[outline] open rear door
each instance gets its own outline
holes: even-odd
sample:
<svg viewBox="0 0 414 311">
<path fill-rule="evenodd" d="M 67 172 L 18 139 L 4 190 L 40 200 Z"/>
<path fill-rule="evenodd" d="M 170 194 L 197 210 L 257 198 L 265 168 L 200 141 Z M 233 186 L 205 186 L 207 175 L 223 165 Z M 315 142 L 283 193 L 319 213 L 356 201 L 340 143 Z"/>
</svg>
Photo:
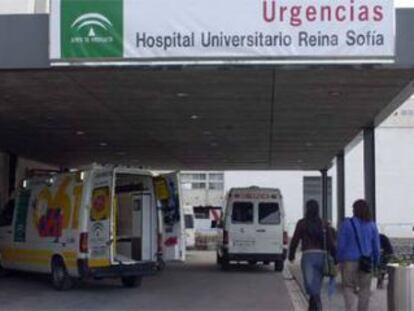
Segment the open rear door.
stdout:
<svg viewBox="0 0 414 311">
<path fill-rule="evenodd" d="M 88 245 L 90 250 L 89 265 L 91 267 L 105 267 L 111 265 L 113 261 L 113 251 L 114 243 L 112 235 L 113 203 L 113 170 L 109 169 L 96 169 L 92 177 L 92 184 L 90 208 L 88 226 Z"/>
<path fill-rule="evenodd" d="M 181 198 L 181 193 L 178 173 L 163 174 L 155 178 L 155 186 L 157 197 L 157 206 L 161 209 L 162 219 L 162 243 L 163 257 L 165 261 L 170 261 L 177 260 L 184 261 L 186 257 L 185 240 L 184 216 Z"/>
</svg>

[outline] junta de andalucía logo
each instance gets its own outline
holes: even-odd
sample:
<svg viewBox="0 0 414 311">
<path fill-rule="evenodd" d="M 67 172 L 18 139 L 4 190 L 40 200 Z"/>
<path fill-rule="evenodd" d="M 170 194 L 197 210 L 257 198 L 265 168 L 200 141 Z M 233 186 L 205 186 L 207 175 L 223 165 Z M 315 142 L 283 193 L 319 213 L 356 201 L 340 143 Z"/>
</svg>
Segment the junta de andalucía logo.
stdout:
<svg viewBox="0 0 414 311">
<path fill-rule="evenodd" d="M 72 23 L 71 28 L 79 34 L 83 33 L 86 28 L 86 36 L 79 35 L 72 37 L 71 42 L 74 43 L 86 43 L 90 42 L 99 43 L 110 43 L 114 41 L 114 39 L 111 33 L 113 26 L 112 22 L 105 16 L 101 14 L 97 13 L 88 13 L 80 16 Z M 97 28 L 101 30 L 97 36 Z M 105 37 L 105 33 L 107 34 Z"/>
<path fill-rule="evenodd" d="M 61 0 L 61 50 L 63 58 L 103 58 L 107 57 L 114 58 L 123 56 L 123 0 L 106 0 L 102 1 L 94 0 Z"/>
</svg>

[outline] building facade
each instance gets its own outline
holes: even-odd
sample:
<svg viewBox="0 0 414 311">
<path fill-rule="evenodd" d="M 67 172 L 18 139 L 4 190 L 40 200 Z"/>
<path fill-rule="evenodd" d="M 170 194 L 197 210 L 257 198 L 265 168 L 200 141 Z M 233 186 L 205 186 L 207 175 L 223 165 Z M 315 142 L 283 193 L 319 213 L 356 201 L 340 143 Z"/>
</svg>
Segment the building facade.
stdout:
<svg viewBox="0 0 414 311">
<path fill-rule="evenodd" d="M 180 178 L 182 193 L 182 199 L 184 206 L 203 206 L 222 207 L 224 198 L 224 172 L 220 171 L 184 171 L 180 173 Z"/>
</svg>

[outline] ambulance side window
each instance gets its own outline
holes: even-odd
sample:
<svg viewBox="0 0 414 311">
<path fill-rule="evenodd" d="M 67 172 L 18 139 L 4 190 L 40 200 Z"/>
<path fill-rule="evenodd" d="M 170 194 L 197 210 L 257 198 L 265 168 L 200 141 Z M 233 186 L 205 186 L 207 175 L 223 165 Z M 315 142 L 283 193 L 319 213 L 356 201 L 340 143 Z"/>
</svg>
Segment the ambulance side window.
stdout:
<svg viewBox="0 0 414 311">
<path fill-rule="evenodd" d="M 10 226 L 12 225 L 13 217 L 15 206 L 15 200 L 13 199 L 11 200 L 9 200 L 0 214 L 0 227 Z"/>
</svg>

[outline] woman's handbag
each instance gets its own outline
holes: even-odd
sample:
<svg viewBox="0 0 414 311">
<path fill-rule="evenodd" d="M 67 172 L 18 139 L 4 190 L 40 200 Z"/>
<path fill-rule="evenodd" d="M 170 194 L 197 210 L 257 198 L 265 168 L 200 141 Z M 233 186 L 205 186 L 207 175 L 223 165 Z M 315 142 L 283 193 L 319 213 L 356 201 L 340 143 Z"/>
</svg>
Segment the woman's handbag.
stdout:
<svg viewBox="0 0 414 311">
<path fill-rule="evenodd" d="M 324 276 L 332 278 L 336 277 L 337 273 L 337 270 L 334 258 L 330 255 L 330 253 L 328 249 L 327 240 L 327 231 L 325 227 L 324 226 L 323 233 L 323 239 L 324 249 L 326 253 L 325 254 L 324 266 L 323 273 Z"/>
<path fill-rule="evenodd" d="M 373 261 L 371 257 L 372 256 L 365 256 L 363 253 L 358 234 L 357 233 L 356 227 L 352 219 L 351 218 L 351 222 L 354 232 L 358 247 L 361 255 L 359 259 L 359 271 L 366 273 L 372 273 L 373 271 Z"/>
</svg>

